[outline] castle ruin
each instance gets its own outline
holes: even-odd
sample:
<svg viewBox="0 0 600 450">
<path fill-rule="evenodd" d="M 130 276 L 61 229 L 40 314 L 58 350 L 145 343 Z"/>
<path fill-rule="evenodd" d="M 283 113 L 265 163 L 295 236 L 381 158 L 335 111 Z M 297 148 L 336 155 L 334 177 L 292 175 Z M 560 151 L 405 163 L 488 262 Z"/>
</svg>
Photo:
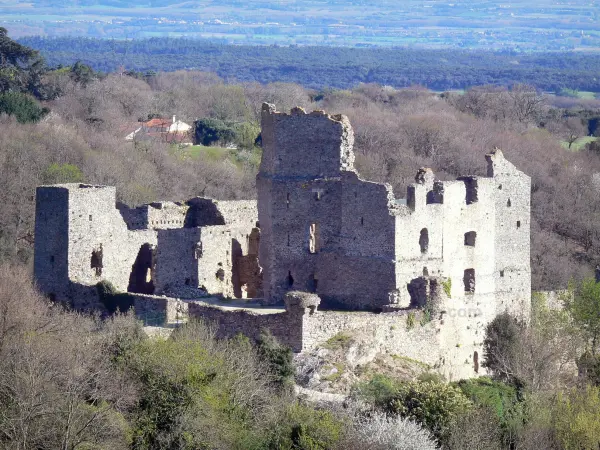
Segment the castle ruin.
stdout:
<svg viewBox="0 0 600 450">
<path fill-rule="evenodd" d="M 487 155 L 488 177 L 462 177 L 455 181 L 436 181 L 431 169 L 420 169 L 404 200 L 395 199 L 390 185 L 362 180 L 354 168 L 353 131 L 346 117 L 293 109 L 290 114 L 278 113 L 272 105 L 264 104 L 262 114 L 263 155 L 257 179 L 258 201 L 218 201 L 199 197 L 184 203 L 161 202 L 133 208 L 115 204 L 115 187 L 76 184 L 45 186 L 37 188 L 34 271 L 39 288 L 53 299 L 69 302 L 76 309 L 102 308 L 95 286 L 100 282 L 110 282 L 116 290 L 132 294 L 137 312 L 157 306 L 170 313 L 174 301 L 190 315 L 214 321 L 220 336 L 231 336 L 241 332 L 253 338 L 265 327 L 297 352 L 309 350 L 338 333 L 354 330 L 373 334 L 373 342 L 380 351 L 414 358 L 435 366 L 450 379 L 473 376 L 481 372 L 479 360 L 486 325 L 500 312 L 507 311 L 525 318 L 529 315 L 531 292 L 530 253 L 530 178 L 515 168 L 498 149 Z"/>
</svg>

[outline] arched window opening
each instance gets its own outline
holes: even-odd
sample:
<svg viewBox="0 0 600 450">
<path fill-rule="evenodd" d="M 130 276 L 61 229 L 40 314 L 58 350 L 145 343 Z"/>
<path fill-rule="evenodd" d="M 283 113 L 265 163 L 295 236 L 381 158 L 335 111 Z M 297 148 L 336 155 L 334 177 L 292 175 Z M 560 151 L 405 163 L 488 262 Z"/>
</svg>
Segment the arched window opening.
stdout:
<svg viewBox="0 0 600 450">
<path fill-rule="evenodd" d="M 145 294 L 153 294 L 155 289 L 153 279 L 155 255 L 155 248 L 147 242 L 141 246 L 130 273 L 127 291 L 129 292 Z"/>
<path fill-rule="evenodd" d="M 292 288 L 294 283 L 294 279 L 292 275 L 291 271 L 288 271 L 288 275 L 286 279 L 287 285 L 288 288 Z"/>
<path fill-rule="evenodd" d="M 215 275 L 218 280 L 223 281 L 224 281 L 225 277 L 225 273 L 223 269 L 221 268 L 219 269 L 218 269 Z"/>
<path fill-rule="evenodd" d="M 464 245 L 467 246 L 474 247 L 476 244 L 476 240 L 477 234 L 475 231 L 471 231 L 464 234 Z"/>
<path fill-rule="evenodd" d="M 420 234 L 419 243 L 420 249 L 422 254 L 426 253 L 428 251 L 429 241 L 428 230 L 425 228 L 421 230 Z"/>
<path fill-rule="evenodd" d="M 509 198 L 507 201 L 507 207 L 511 207 L 512 203 L 511 205 L 511 201 Z"/>
</svg>

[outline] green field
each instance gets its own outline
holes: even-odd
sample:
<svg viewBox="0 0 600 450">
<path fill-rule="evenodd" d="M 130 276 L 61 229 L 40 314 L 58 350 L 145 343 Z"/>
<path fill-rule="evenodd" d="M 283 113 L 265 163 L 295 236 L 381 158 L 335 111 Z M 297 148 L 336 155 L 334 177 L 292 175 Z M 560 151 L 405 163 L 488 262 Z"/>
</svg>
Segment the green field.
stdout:
<svg viewBox="0 0 600 450">
<path fill-rule="evenodd" d="M 571 145 L 570 150 L 573 151 L 578 151 L 584 148 L 586 144 L 596 141 L 598 138 L 590 136 L 586 136 L 578 139 Z M 565 149 L 569 149 L 569 145 L 567 141 L 562 141 L 561 144 Z"/>
<path fill-rule="evenodd" d="M 256 147 L 251 150 L 243 149 L 228 149 L 221 147 L 208 147 L 200 145 L 196 145 L 184 147 L 180 147 L 175 145 L 171 149 L 172 154 L 177 156 L 182 159 L 201 160 L 209 162 L 216 162 L 228 160 L 237 167 L 241 169 L 248 166 L 254 167 L 258 167 L 260 162 L 261 154 L 260 148 Z"/>
<path fill-rule="evenodd" d="M 432 48 L 449 47 L 492 50 L 533 51 L 565 50 L 597 52 L 600 47 L 600 34 L 596 25 L 600 19 L 595 1 L 585 0 L 561 0 L 511 1 L 509 14 L 502 2 L 477 0 L 451 3 L 438 1 L 407 0 L 400 2 L 385 0 L 346 0 L 288 0 L 281 2 L 226 0 L 199 0 L 195 2 L 181 2 L 177 0 L 104 0 L 86 1 L 64 0 L 4 0 L 0 9 L 0 26 L 7 27 L 13 37 L 37 35 L 56 36 L 79 36 L 126 39 L 159 36 L 203 38 L 232 43 L 289 45 L 382 46 L 413 45 Z"/>
</svg>

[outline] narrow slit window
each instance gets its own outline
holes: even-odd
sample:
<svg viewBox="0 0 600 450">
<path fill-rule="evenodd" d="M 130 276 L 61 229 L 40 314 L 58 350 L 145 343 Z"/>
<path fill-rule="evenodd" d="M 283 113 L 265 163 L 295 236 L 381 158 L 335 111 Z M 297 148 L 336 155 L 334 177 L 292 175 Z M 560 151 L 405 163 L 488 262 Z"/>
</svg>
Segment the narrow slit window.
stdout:
<svg viewBox="0 0 600 450">
<path fill-rule="evenodd" d="M 419 242 L 420 250 L 422 254 L 427 253 L 429 244 L 429 239 L 428 230 L 425 228 L 421 230 L 420 235 Z"/>
<path fill-rule="evenodd" d="M 479 356 L 477 351 L 475 351 L 473 355 L 473 360 L 475 374 L 479 372 Z"/>
<path fill-rule="evenodd" d="M 516 223 L 517 227 L 518 230 L 521 226 L 521 221 L 517 221 L 517 225 Z"/>
<path fill-rule="evenodd" d="M 464 284 L 464 290 L 466 294 L 473 294 L 475 291 L 475 270 L 473 269 L 465 269 L 464 272 L 463 282 Z"/>
<path fill-rule="evenodd" d="M 293 287 L 294 283 L 294 279 L 292 275 L 291 271 L 288 271 L 288 275 L 286 278 L 286 283 L 288 288 L 289 288 Z"/>
<path fill-rule="evenodd" d="M 318 252 L 319 250 L 319 228 L 317 223 L 311 223 L 309 229 L 309 253 L 314 254 Z"/>
<path fill-rule="evenodd" d="M 286 200 L 286 206 L 289 210 L 290 202 L 290 195 L 291 194 L 287 193 Z"/>
<path fill-rule="evenodd" d="M 511 207 L 512 206 L 511 201 L 509 198 L 507 201 L 507 207 Z"/>
</svg>

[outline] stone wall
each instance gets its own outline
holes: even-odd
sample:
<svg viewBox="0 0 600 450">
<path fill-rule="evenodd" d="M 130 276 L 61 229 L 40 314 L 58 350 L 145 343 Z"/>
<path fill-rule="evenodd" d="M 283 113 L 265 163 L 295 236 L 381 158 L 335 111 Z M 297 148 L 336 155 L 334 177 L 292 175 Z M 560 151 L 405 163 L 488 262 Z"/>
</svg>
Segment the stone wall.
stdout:
<svg viewBox="0 0 600 450">
<path fill-rule="evenodd" d="M 250 236 L 257 223 L 256 201 L 236 201 L 218 202 L 213 200 L 197 198 L 186 203 L 162 202 L 131 209 L 115 203 L 116 192 L 114 187 L 79 184 L 65 184 L 39 187 L 37 191 L 34 272 L 40 289 L 50 297 L 89 309 L 98 304 L 91 293 L 80 292 L 79 286 L 94 286 L 100 282 L 110 282 L 117 291 L 148 294 L 165 292 L 178 295 L 180 290 L 195 290 L 195 296 L 211 294 L 242 298 L 242 287 L 238 274 L 233 271 L 237 258 L 247 256 Z M 252 293 L 260 293 L 262 288 L 260 272 L 255 255 L 244 262 L 244 284 L 252 283 Z M 216 222 L 223 225 L 202 225 Z M 250 273 L 257 275 L 250 280 Z"/>
<path fill-rule="evenodd" d="M 265 314 L 245 309 L 233 311 L 198 301 L 193 301 L 188 304 L 190 318 L 199 318 L 213 324 L 219 338 L 230 338 L 240 333 L 257 340 L 262 329 L 267 329 L 283 343 L 297 352 L 313 350 L 340 333 L 351 335 L 359 333 L 370 338 L 374 353 L 383 353 L 408 357 L 427 363 L 451 380 L 455 380 L 485 374 L 485 370 L 481 368 L 483 334 L 480 329 L 484 319 L 474 305 L 464 308 L 462 313 L 446 309 L 429 318 L 422 310 L 404 310 L 388 313 L 321 311 L 303 307 L 288 307 L 285 312 Z"/>
</svg>

